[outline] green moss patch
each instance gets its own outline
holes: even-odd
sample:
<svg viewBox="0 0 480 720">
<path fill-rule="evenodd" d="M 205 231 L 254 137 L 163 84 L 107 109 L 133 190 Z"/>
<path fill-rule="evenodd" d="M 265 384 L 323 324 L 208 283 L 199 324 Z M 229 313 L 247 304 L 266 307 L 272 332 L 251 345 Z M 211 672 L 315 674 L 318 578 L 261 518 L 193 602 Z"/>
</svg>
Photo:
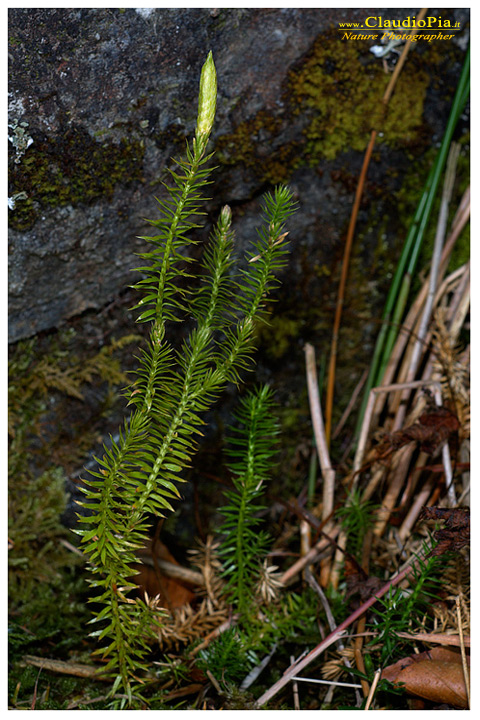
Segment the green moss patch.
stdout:
<svg viewBox="0 0 480 720">
<path fill-rule="evenodd" d="M 379 132 L 378 142 L 393 144 L 412 145 L 422 138 L 423 108 L 429 77 L 425 71 L 416 69 L 413 63 L 404 67 L 398 79 L 393 95 L 385 109 L 382 99 L 391 76 L 384 71 L 382 63 L 365 55 L 365 42 L 361 45 L 363 53 L 354 42 L 340 40 L 337 32 L 327 32 L 317 39 L 310 54 L 298 68 L 291 73 L 289 90 L 295 114 L 307 116 L 308 123 L 304 133 L 306 140 L 306 151 L 312 162 L 316 162 L 323 157 L 330 160 L 346 149 L 364 151 L 373 128 Z"/>
<path fill-rule="evenodd" d="M 381 101 L 392 74 L 384 72 L 383 64 L 369 53 L 364 42 L 360 45 L 347 41 L 342 42 L 336 31 L 327 31 L 318 37 L 307 56 L 289 74 L 281 100 L 287 110 L 283 117 L 276 116 L 272 111 L 262 110 L 252 118 L 239 124 L 232 133 L 222 136 L 217 142 L 217 156 L 223 164 L 233 165 L 241 163 L 250 168 L 265 182 L 275 183 L 287 180 L 295 169 L 306 165 L 315 166 L 323 159 L 332 160 L 341 153 L 352 149 L 361 152 L 366 148 L 372 128 L 379 132 L 377 142 L 411 149 L 424 146 L 426 134 L 423 118 L 424 101 L 430 80 L 426 60 L 408 63 L 403 69 L 387 108 Z M 292 131 L 285 131 L 292 126 L 298 126 Z M 296 140 L 286 140 L 290 135 Z"/>
<path fill-rule="evenodd" d="M 142 180 L 144 148 L 140 140 L 125 138 L 119 143 L 99 143 L 84 130 L 70 128 L 63 134 L 54 138 L 37 138 L 18 164 L 12 164 L 10 174 L 10 196 L 20 192 L 27 194 L 27 199 L 17 203 L 9 218 L 11 227 L 23 231 L 31 228 L 42 208 L 69 204 L 88 203 L 102 197 L 112 198 L 116 184 Z"/>
</svg>

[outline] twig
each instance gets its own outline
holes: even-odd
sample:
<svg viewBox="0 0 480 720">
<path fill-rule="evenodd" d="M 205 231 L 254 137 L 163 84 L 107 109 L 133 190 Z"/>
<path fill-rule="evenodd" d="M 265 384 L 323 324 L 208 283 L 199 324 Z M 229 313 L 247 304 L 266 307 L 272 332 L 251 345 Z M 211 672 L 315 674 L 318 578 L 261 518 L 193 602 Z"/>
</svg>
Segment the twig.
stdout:
<svg viewBox="0 0 480 720">
<path fill-rule="evenodd" d="M 210 670 L 206 669 L 206 673 L 210 681 L 216 689 L 217 693 L 221 696 L 224 694 L 218 682 Z"/>
<path fill-rule="evenodd" d="M 78 548 L 73 545 L 68 541 L 62 538 L 61 537 L 59 541 L 61 545 L 62 545 L 71 552 L 77 555 L 83 559 L 84 560 L 85 560 L 85 556 Z"/>
<path fill-rule="evenodd" d="M 294 710 L 298 711 L 300 710 L 300 706 L 298 689 L 298 685 L 297 678 L 293 678 L 293 684 L 292 682 L 293 688 Z M 294 656 L 290 656 L 290 661 L 292 664 L 296 661 L 295 660 Z"/>
<path fill-rule="evenodd" d="M 461 614 L 460 601 L 460 597 L 458 595 L 455 599 L 456 605 L 457 620 L 461 652 L 463 673 L 466 689 L 468 707 L 470 708 L 470 684 L 468 667 L 464 640 L 463 635 L 463 631 Z"/>
<path fill-rule="evenodd" d="M 368 376 L 368 369 L 366 369 L 362 375 L 353 392 L 350 399 L 348 404 L 332 434 L 332 439 L 334 439 L 338 436 L 346 422 L 354 406 L 361 391 L 364 386 Z"/>
<path fill-rule="evenodd" d="M 368 528 L 363 541 L 361 566 L 367 576 L 369 575 L 370 563 L 369 564 L 373 535 L 372 528 Z M 364 639 L 361 635 L 354 638 L 354 655 L 357 669 L 366 676 L 366 670 L 362 651 Z M 366 623 L 366 617 L 364 614 L 359 620 L 357 626 L 357 632 L 361 633 L 365 631 Z M 368 696 L 369 690 L 367 681 L 363 678 L 361 678 L 362 691 L 366 699 Z"/>
<path fill-rule="evenodd" d="M 308 521 L 304 519 L 300 519 L 300 537 L 301 555 L 304 556 L 310 551 L 311 547 L 311 527 Z"/>
<path fill-rule="evenodd" d="M 330 630 L 334 632 L 336 625 L 335 620 L 325 593 L 316 580 L 310 568 L 307 568 L 305 575 L 306 580 L 310 586 L 319 597 L 323 607 L 328 623 Z M 343 662 L 347 669 L 351 670 L 351 666 L 350 662 L 347 658 L 343 658 Z M 345 649 L 341 637 L 338 641 L 338 647 L 340 651 Z M 356 689 L 356 694 L 357 704 L 360 705 L 360 697 Z M 354 686 L 358 688 L 360 686 Z"/>
<path fill-rule="evenodd" d="M 42 669 L 43 666 L 41 666 L 36 678 L 33 693 L 32 701 L 30 709 L 35 710 L 36 703 L 37 697 L 37 693 L 38 683 Z"/>
<path fill-rule="evenodd" d="M 326 596 L 322 589 L 316 580 L 310 568 L 306 569 L 305 578 L 312 589 L 319 597 L 327 619 L 330 630 L 332 631 L 336 628 L 336 623 L 328 601 Z M 339 643 L 339 648 L 343 650 L 343 643 Z"/>
<path fill-rule="evenodd" d="M 378 668 L 375 673 L 371 688 L 366 703 L 365 710 L 369 710 L 376 690 L 376 688 L 382 672 L 381 668 Z"/>
<path fill-rule="evenodd" d="M 337 590 L 341 579 L 341 568 L 342 568 L 345 555 L 345 551 L 347 542 L 347 534 L 343 528 L 338 536 L 336 548 L 329 580 L 331 585 L 334 590 Z M 348 495 L 346 499 L 345 508 L 351 505 L 351 495 Z"/>
<path fill-rule="evenodd" d="M 321 552 L 331 547 L 331 543 L 329 539 L 325 538 L 321 538 L 306 555 L 300 558 L 289 568 L 284 572 L 280 579 L 283 585 L 287 585 L 291 580 L 309 564 L 315 562 Z M 329 531 L 329 538 L 334 539 L 338 534 L 340 530 L 339 526 Z"/>
<path fill-rule="evenodd" d="M 317 451 L 323 478 L 323 495 L 322 518 L 324 519 L 331 515 L 334 505 L 334 493 L 335 473 L 331 466 L 327 440 L 323 419 L 319 395 L 315 355 L 315 351 L 312 345 L 308 343 L 305 346 L 307 383 L 311 415 L 313 428 Z"/>
<path fill-rule="evenodd" d="M 143 564 L 151 566 L 155 568 L 155 564 L 164 575 L 176 579 L 181 580 L 189 584 L 197 587 L 201 587 L 205 586 L 205 579 L 202 573 L 190 569 L 175 563 L 170 562 L 157 557 L 156 555 L 152 554 L 152 556 L 142 555 L 140 559 Z"/>
<path fill-rule="evenodd" d="M 208 646 L 209 643 L 221 634 L 227 630 L 235 623 L 238 618 L 238 615 L 232 615 L 229 619 L 216 628 L 207 635 L 201 643 L 192 650 L 189 654 L 189 658 L 192 658 L 196 655 L 203 649 Z"/>
<path fill-rule="evenodd" d="M 301 660 L 287 669 L 279 680 L 265 692 L 255 703 L 256 707 L 262 707 L 282 689 L 289 681 L 339 639 L 354 622 L 359 618 L 379 599 L 388 592 L 393 587 L 400 583 L 417 565 L 421 560 L 415 556 L 407 566 L 391 579 L 374 595 L 367 600 L 339 625 L 318 645 Z"/>
<path fill-rule="evenodd" d="M 402 638 L 415 640 L 419 642 L 432 643 L 442 645 L 459 647 L 461 644 L 460 637 L 456 635 L 450 635 L 443 633 L 418 633 L 398 632 L 397 635 Z M 470 637 L 462 635 L 462 640 L 465 647 L 470 647 Z"/>
<path fill-rule="evenodd" d="M 170 692 L 163 695 L 163 702 L 170 702 L 174 700 L 177 700 L 186 696 L 195 694 L 204 689 L 204 683 L 191 683 L 191 684 Z"/>
<path fill-rule="evenodd" d="M 340 687 L 361 688 L 362 686 L 358 684 L 335 681 L 314 678 L 294 677 L 293 676 L 292 681 L 310 682 L 312 683 L 323 684 L 336 687 L 336 686 Z"/>
<path fill-rule="evenodd" d="M 314 346 L 307 343 L 305 347 L 307 383 L 310 407 L 317 452 L 322 473 L 323 483 L 322 506 L 322 518 L 325 522 L 332 515 L 334 507 L 335 477 L 335 472 L 332 468 L 328 448 L 328 443 L 323 420 L 318 385 Z M 321 574 L 323 584 L 327 585 L 330 572 L 330 563 L 326 560 L 322 563 Z"/>
<path fill-rule="evenodd" d="M 52 659 L 29 655 L 25 655 L 22 659 L 23 663 L 34 666 L 54 672 L 64 674 L 85 678 L 93 678 L 101 680 L 110 680 L 107 676 L 102 676 L 103 667 L 96 667 L 77 663 L 73 663 Z"/>
<path fill-rule="evenodd" d="M 180 580 L 197 587 L 202 587 L 206 584 L 202 573 L 192 570 L 181 565 L 164 560 L 156 556 L 154 562 L 153 555 L 153 550 L 148 554 L 140 552 L 138 558 L 138 563 L 148 565 L 152 567 L 156 564 L 163 574 L 169 577 Z M 68 541 L 60 538 L 60 543 L 67 549 L 80 557 L 85 561 L 85 555 Z"/>
</svg>

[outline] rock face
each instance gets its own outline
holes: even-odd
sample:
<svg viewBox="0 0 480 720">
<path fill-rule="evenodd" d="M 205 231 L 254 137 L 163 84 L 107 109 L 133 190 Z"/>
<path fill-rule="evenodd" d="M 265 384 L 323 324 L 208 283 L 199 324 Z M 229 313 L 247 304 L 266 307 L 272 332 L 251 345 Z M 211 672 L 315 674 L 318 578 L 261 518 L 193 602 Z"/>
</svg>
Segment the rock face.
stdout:
<svg viewBox="0 0 480 720">
<path fill-rule="evenodd" d="M 388 78 L 383 63 L 370 52 L 371 42 L 343 40 L 338 21 L 362 22 L 367 14 L 386 17 L 415 16 L 415 10 L 311 9 L 14 9 L 9 10 L 9 123 L 10 227 L 9 254 L 10 342 L 36 334 L 90 308 L 101 308 L 133 280 L 130 270 L 138 264 L 135 254 L 143 246 L 138 236 L 149 232 L 143 219 L 157 216 L 156 200 L 172 156 L 180 154 L 195 125 L 199 71 L 208 52 L 212 48 L 219 78 L 218 114 L 212 141 L 219 167 L 212 190 L 208 223 L 223 203 L 230 202 L 236 215 L 239 248 L 251 237 L 259 195 L 277 182 L 289 181 L 301 205 L 290 229 L 296 244 L 286 287 L 291 297 L 300 300 L 316 295 L 317 301 L 335 289 L 319 291 L 319 279 L 326 283 L 335 280 L 334 259 L 340 254 L 363 152 L 373 125 L 384 131 L 371 167 L 359 221 L 363 249 L 359 263 L 370 269 L 372 255 L 379 243 L 391 248 L 398 232 L 394 195 L 415 166 L 414 174 L 423 173 L 422 158 L 441 138 L 464 55 L 469 9 L 451 11 L 452 20 L 462 23 L 454 42 L 418 44 L 405 67 L 385 117 L 381 113 L 381 97 Z"/>
</svg>

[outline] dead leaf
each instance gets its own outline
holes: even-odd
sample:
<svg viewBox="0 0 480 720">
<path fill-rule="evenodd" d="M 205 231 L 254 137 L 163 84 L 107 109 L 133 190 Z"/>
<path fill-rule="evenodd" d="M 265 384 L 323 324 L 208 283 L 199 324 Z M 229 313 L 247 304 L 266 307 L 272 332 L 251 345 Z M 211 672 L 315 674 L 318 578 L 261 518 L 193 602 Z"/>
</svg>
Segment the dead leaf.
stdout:
<svg viewBox="0 0 480 720">
<path fill-rule="evenodd" d="M 144 559 L 144 563 L 149 555 L 153 561 L 153 566 L 140 563 L 131 566 L 135 573 L 133 580 L 139 588 L 139 593 L 142 598 L 145 591 L 151 598 L 160 595 L 159 606 L 173 610 L 192 602 L 196 596 L 185 582 L 177 578 L 170 577 L 163 573 L 155 560 L 164 560 L 175 565 L 179 565 L 175 558 L 161 541 L 157 540 L 155 542 L 150 541 L 139 555 L 139 559 Z"/>
<path fill-rule="evenodd" d="M 356 595 L 359 596 L 361 604 L 367 600 L 385 584 L 380 578 L 374 576 L 370 577 L 363 569 L 352 555 L 345 553 L 345 561 L 346 599 L 348 599 Z"/>
<path fill-rule="evenodd" d="M 458 418 L 454 413 L 444 406 L 439 406 L 429 403 L 417 422 L 412 425 L 389 434 L 385 434 L 376 449 L 377 459 L 385 459 L 395 451 L 412 442 L 417 443 L 420 449 L 427 454 L 432 456 L 459 431 L 460 424 Z"/>
<path fill-rule="evenodd" d="M 419 443 L 421 450 L 429 455 L 433 455 L 449 440 L 451 436 L 458 432 L 460 424 L 456 415 L 445 406 L 429 406 L 416 423 L 405 430 L 409 437 Z"/>
<path fill-rule="evenodd" d="M 424 519 L 428 519 L 441 520 L 445 521 L 445 529 L 438 530 L 433 535 L 438 544 L 429 554 L 429 556 L 438 556 L 448 552 L 457 552 L 470 543 L 470 512 L 469 508 L 451 508 L 423 507 L 420 517 Z"/>
<path fill-rule="evenodd" d="M 411 694 L 436 703 L 444 703 L 465 710 L 468 706 L 467 695 L 461 660 L 461 655 L 459 651 L 442 647 L 438 647 L 419 654 L 411 655 L 384 669 L 381 677 L 397 685 L 403 684 L 407 693 Z"/>
<path fill-rule="evenodd" d="M 160 596 L 159 606 L 173 610 L 193 601 L 195 597 L 193 592 L 174 579 L 157 572 L 155 568 L 145 565 L 138 564 L 131 567 L 135 572 L 133 579 L 135 583 L 139 588 L 139 593 L 142 598 L 145 591 L 150 597 Z"/>
</svg>

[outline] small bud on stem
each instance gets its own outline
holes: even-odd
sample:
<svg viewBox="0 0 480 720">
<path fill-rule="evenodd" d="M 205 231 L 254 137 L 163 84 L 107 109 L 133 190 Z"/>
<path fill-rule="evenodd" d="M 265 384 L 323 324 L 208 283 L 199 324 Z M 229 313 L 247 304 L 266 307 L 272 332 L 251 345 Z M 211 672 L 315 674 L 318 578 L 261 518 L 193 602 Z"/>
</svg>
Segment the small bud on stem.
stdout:
<svg viewBox="0 0 480 720">
<path fill-rule="evenodd" d="M 232 220 L 232 213 L 231 208 L 227 205 L 225 205 L 222 209 L 220 215 L 221 222 L 223 227 L 227 229 L 230 227 Z"/>
</svg>

